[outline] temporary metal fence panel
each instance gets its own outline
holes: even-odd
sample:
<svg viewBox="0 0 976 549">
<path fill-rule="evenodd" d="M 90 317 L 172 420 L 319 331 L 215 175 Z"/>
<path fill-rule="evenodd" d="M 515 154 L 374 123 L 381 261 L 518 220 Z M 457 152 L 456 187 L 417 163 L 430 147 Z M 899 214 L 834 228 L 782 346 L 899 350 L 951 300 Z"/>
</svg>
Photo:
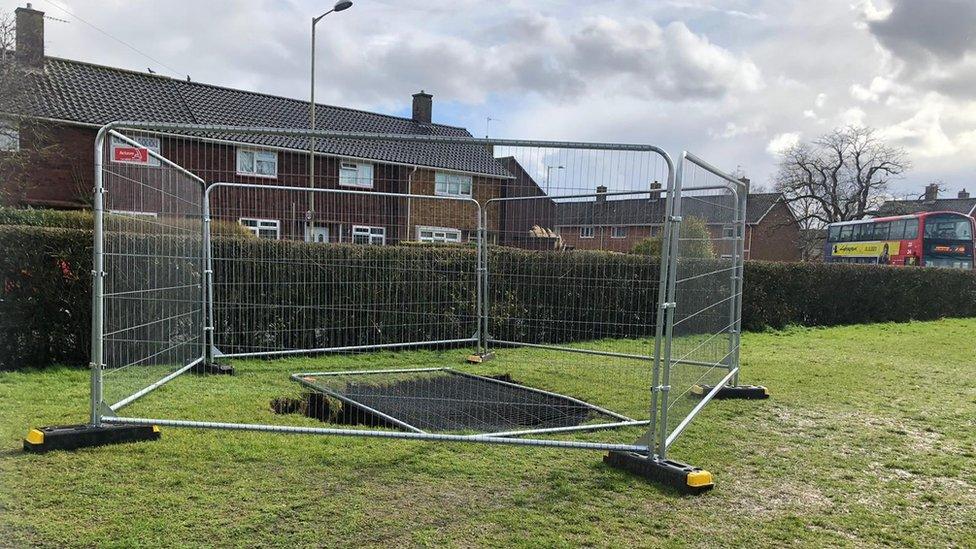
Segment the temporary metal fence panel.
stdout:
<svg viewBox="0 0 976 549">
<path fill-rule="evenodd" d="M 678 170 L 676 197 L 671 215 L 671 255 L 669 269 L 669 293 L 663 353 L 667 364 L 662 382 L 662 392 L 667 395 L 662 413 L 662 429 L 659 435 L 659 453 L 663 458 L 668 448 L 721 387 L 735 383 L 739 365 L 742 283 L 747 189 L 743 183 L 688 152 L 682 155 Z"/>
<path fill-rule="evenodd" d="M 254 234 L 212 239 L 210 261 L 213 274 L 213 317 L 215 353 L 222 357 L 273 356 L 416 346 L 475 345 L 478 326 L 477 232 L 481 220 L 478 202 L 469 197 L 428 195 L 340 188 L 315 188 L 219 182 L 211 185 L 207 192 L 210 223 L 245 227 Z M 450 230 L 453 245 L 437 247 L 419 241 L 418 236 Z M 370 185 L 388 189 L 398 181 L 382 180 L 375 174 Z M 449 224 L 453 229 L 433 229 Z"/>
<path fill-rule="evenodd" d="M 387 135 L 258 128 L 119 123 L 101 131 L 98 148 L 95 253 L 95 298 L 94 361 L 92 403 L 92 422 L 517 444 L 633 451 L 660 456 L 699 408 L 689 409 L 687 395 L 692 384 L 723 381 L 737 366 L 738 295 L 741 291 L 742 194 L 721 174 L 687 154 L 682 164 L 683 196 L 668 155 L 654 146 L 471 139 L 467 137 Z M 202 417 L 179 417 L 165 395 L 142 398 L 197 365 L 232 360 L 245 380 L 266 379 L 267 389 L 250 385 L 236 397 L 219 390 L 197 395 Z M 314 134 L 320 152 L 315 181 L 308 181 L 307 143 Z M 704 226 L 719 232 L 694 237 L 694 206 L 703 206 Z M 110 146 L 110 136 L 136 149 L 119 153 Z"/>
<path fill-rule="evenodd" d="M 154 385 L 176 375 L 201 360 L 203 349 L 203 209 L 204 181 L 159 155 L 160 137 L 144 132 L 101 131 L 95 155 L 96 188 L 93 200 L 95 219 L 95 238 L 92 342 L 93 382 L 92 417 L 96 418 L 106 406 L 121 407 Z"/>
</svg>

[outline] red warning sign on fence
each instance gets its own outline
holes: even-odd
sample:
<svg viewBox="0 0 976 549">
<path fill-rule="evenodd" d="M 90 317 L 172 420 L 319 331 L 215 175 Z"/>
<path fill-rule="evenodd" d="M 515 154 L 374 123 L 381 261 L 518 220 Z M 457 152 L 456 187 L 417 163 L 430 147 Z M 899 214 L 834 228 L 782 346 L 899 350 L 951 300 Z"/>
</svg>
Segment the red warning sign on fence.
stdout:
<svg viewBox="0 0 976 549">
<path fill-rule="evenodd" d="M 115 147 L 113 150 L 113 161 L 120 162 L 144 164 L 149 164 L 149 155 L 148 148 L 136 147 Z"/>
</svg>

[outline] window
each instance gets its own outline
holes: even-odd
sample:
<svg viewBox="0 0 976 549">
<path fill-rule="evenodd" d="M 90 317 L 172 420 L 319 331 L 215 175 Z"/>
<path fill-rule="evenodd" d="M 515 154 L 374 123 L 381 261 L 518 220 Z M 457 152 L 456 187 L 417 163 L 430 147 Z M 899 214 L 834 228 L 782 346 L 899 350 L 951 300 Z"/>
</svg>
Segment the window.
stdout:
<svg viewBox="0 0 976 549">
<path fill-rule="evenodd" d="M 890 226 L 889 238 L 895 240 L 899 240 L 903 238 L 904 233 L 906 224 L 906 220 L 898 220 L 891 222 L 891 228 Z"/>
<path fill-rule="evenodd" d="M 839 241 L 846 242 L 852 240 L 853 230 L 854 227 L 850 225 L 846 225 L 841 227 Z"/>
<path fill-rule="evenodd" d="M 276 240 L 280 239 L 280 222 L 277 220 L 250 218 L 240 218 L 238 223 L 251 231 L 254 235 L 260 238 Z"/>
<path fill-rule="evenodd" d="M 0 121 L 0 152 L 16 152 L 20 150 L 20 146 L 19 125 L 13 121 Z"/>
<path fill-rule="evenodd" d="M 969 218 L 958 217 L 954 216 L 931 216 L 926 219 L 924 233 L 925 238 L 944 239 L 972 240 L 973 236 L 971 223 Z"/>
<path fill-rule="evenodd" d="M 472 177 L 465 175 L 444 173 L 438 171 L 435 175 L 435 194 L 449 196 L 472 196 Z"/>
<path fill-rule="evenodd" d="M 159 216 L 156 212 L 135 211 L 131 210 L 109 210 L 109 214 L 132 217 L 150 217 L 154 218 Z"/>
<path fill-rule="evenodd" d="M 903 239 L 912 240 L 918 238 L 918 219 L 910 219 L 906 221 L 904 235 Z"/>
<path fill-rule="evenodd" d="M 385 227 L 353 226 L 352 233 L 352 237 L 353 243 L 360 244 L 381 245 L 385 245 Z"/>
<path fill-rule="evenodd" d="M 882 222 L 875 225 L 875 231 L 874 235 L 875 239 L 880 240 L 886 240 L 889 238 L 891 223 L 889 222 Z"/>
<path fill-rule="evenodd" d="M 111 138 L 111 161 L 117 163 L 141 164 L 159 168 L 161 164 L 159 159 L 151 155 L 148 156 L 148 161 L 144 162 L 135 158 L 131 158 L 125 154 L 126 149 L 135 153 L 135 147 L 130 143 L 113 136 Z M 140 136 L 127 136 L 141 146 L 157 154 L 161 154 L 160 139 L 156 137 Z"/>
<path fill-rule="evenodd" d="M 339 170 L 339 185 L 346 186 L 364 188 L 373 188 L 373 167 L 371 164 L 361 163 L 341 162 Z"/>
<path fill-rule="evenodd" d="M 593 226 L 581 226 L 579 232 L 579 237 L 585 239 L 594 238 L 595 231 Z"/>
<path fill-rule="evenodd" d="M 239 148 L 237 151 L 237 173 L 240 175 L 247 175 L 271 178 L 277 178 L 278 162 L 277 152 Z"/>
<path fill-rule="evenodd" d="M 735 227 L 731 225 L 723 226 L 723 239 L 735 239 Z"/>
<path fill-rule="evenodd" d="M 420 242 L 439 243 L 461 243 L 461 231 L 457 229 L 436 227 L 417 227 L 417 237 Z"/>
<path fill-rule="evenodd" d="M 628 231 L 628 227 L 615 226 L 611 228 L 611 238 L 621 239 L 627 237 Z"/>
<path fill-rule="evenodd" d="M 837 226 L 830 226 L 828 234 L 828 241 L 835 242 L 839 240 L 841 227 Z"/>
</svg>

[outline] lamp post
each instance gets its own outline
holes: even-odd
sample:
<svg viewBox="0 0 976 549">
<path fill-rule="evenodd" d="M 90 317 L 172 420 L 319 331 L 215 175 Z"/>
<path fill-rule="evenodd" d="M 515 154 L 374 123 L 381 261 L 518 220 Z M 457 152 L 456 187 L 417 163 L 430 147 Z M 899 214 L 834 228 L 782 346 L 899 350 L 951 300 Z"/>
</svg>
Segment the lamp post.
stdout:
<svg viewBox="0 0 976 549">
<path fill-rule="evenodd" d="M 562 165 L 554 166 L 546 165 L 546 186 L 545 191 L 547 196 L 549 194 L 550 174 L 552 169 L 559 169 L 561 170 L 566 168 Z"/>
<path fill-rule="evenodd" d="M 349 0 L 339 0 L 334 5 L 332 9 L 316 17 L 312 17 L 311 28 L 311 56 L 310 99 L 310 128 L 313 133 L 316 128 L 315 103 L 315 55 L 316 33 L 316 24 L 327 15 L 331 13 L 343 11 L 351 7 L 353 2 Z M 315 139 L 314 135 L 310 135 L 309 154 L 309 188 L 315 189 Z M 312 225 L 312 214 L 314 211 L 314 193 L 310 193 L 309 199 L 308 226 Z"/>
</svg>

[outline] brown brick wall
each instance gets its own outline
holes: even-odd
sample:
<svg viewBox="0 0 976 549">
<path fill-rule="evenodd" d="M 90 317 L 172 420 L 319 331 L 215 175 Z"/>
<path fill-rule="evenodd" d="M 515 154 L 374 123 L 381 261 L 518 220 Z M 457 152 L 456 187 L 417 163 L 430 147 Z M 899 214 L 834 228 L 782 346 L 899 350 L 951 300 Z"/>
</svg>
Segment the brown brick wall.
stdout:
<svg viewBox="0 0 976 549">
<path fill-rule="evenodd" d="M 81 208 L 90 205 L 94 168 L 94 141 L 96 130 L 88 128 L 62 125 L 44 125 L 37 133 L 27 124 L 21 126 L 21 151 L 44 151 L 38 154 L 32 154 L 26 165 L 26 173 L 4 173 L 3 191 L 0 195 L 7 205 L 62 208 Z"/>
<path fill-rule="evenodd" d="M 472 204 L 435 200 L 356 196 L 333 193 L 316 193 L 313 221 L 322 226 L 330 226 L 330 239 L 340 234 L 347 241 L 353 225 L 386 226 L 388 241 L 416 239 L 416 226 L 432 226 L 462 229 L 465 239 L 477 229 L 477 207 Z M 90 206 L 94 176 L 94 141 L 97 131 L 93 128 L 58 125 L 49 130 L 51 141 L 58 143 L 59 153 L 30 164 L 22 180 L 29 183 L 3 193 L 5 203 L 41 207 L 81 208 Z M 236 146 L 162 138 L 161 154 L 207 181 L 248 183 L 272 186 L 308 187 L 308 157 L 302 154 L 278 152 L 278 177 L 268 178 L 236 174 Z M 308 193 L 297 191 L 266 191 L 223 189 L 215 192 L 212 203 L 213 218 L 233 221 L 245 217 L 280 220 L 283 237 L 293 238 L 302 236 L 309 206 Z M 371 190 L 338 186 L 339 159 L 318 157 L 316 161 L 316 188 L 407 193 L 411 167 L 373 163 L 373 186 Z M 111 208 L 122 210 L 173 210 L 159 203 L 154 194 L 123 187 L 120 183 L 107 203 Z M 500 180 L 475 176 L 473 180 L 473 197 L 482 203 L 501 194 Z M 434 170 L 418 169 L 413 175 L 412 193 L 434 195 Z M 139 177 L 162 183 L 179 179 L 170 168 L 138 168 Z M 489 229 L 496 232 L 499 227 L 499 216 L 489 216 Z M 137 172 L 127 167 L 119 171 Z"/>
<path fill-rule="evenodd" d="M 659 235 L 659 228 L 644 226 L 628 226 L 626 238 L 613 238 L 611 227 L 607 226 L 594 226 L 594 238 L 580 238 L 580 226 L 559 226 L 558 231 L 564 244 L 574 248 L 591 250 L 595 249 L 622 252 L 629 252 L 638 243 L 652 234 Z"/>
<path fill-rule="evenodd" d="M 800 232 L 799 227 L 785 203 L 779 201 L 767 214 L 758 225 L 748 227 L 746 246 L 749 251 L 745 259 L 751 259 L 773 261 L 799 261 L 801 258 L 799 242 Z"/>
<path fill-rule="evenodd" d="M 449 200 L 431 199 L 432 200 L 416 199 L 410 201 L 410 226 L 409 239 L 414 241 L 417 237 L 416 228 L 423 226 L 462 229 L 462 239 L 467 240 L 478 227 L 478 208 L 474 203 Z M 501 189 L 499 180 L 481 177 L 474 177 L 472 183 L 472 196 L 478 203 L 484 204 L 489 200 L 500 196 Z M 418 169 L 411 179 L 411 194 L 435 196 L 435 170 Z M 488 231 L 497 231 L 499 227 L 499 216 L 488 216 Z"/>
</svg>

